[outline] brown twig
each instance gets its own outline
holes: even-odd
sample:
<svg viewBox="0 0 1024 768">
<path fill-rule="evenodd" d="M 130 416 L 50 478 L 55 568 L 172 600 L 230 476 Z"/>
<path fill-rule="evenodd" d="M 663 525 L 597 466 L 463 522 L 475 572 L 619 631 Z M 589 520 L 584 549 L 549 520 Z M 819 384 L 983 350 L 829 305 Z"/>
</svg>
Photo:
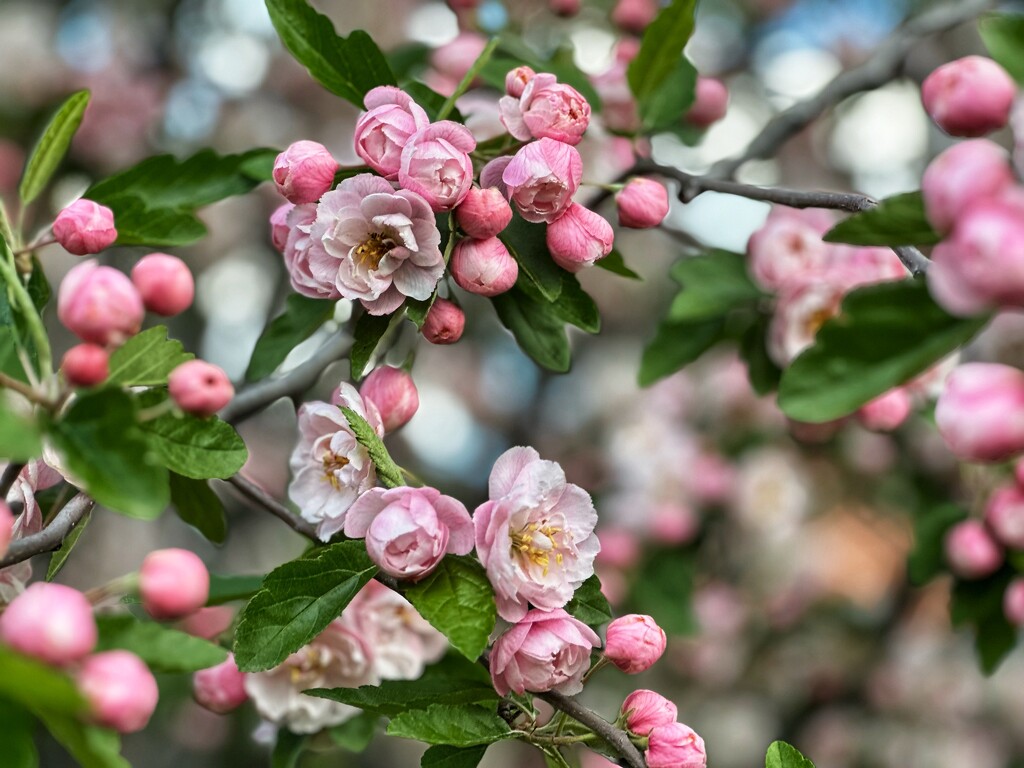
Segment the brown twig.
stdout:
<svg viewBox="0 0 1024 768">
<path fill-rule="evenodd" d="M 301 518 L 293 514 L 290 509 L 276 500 L 255 484 L 240 474 L 237 474 L 227 479 L 228 483 L 235 487 L 244 497 L 280 519 L 294 531 L 314 542 L 320 543 L 314 527 Z"/>
<path fill-rule="evenodd" d="M 0 562 L 1 569 L 24 561 L 36 555 L 59 549 L 64 540 L 81 520 L 93 507 L 95 502 L 85 494 L 79 493 L 70 500 L 44 529 L 37 533 L 11 542 L 7 554 Z"/>
</svg>

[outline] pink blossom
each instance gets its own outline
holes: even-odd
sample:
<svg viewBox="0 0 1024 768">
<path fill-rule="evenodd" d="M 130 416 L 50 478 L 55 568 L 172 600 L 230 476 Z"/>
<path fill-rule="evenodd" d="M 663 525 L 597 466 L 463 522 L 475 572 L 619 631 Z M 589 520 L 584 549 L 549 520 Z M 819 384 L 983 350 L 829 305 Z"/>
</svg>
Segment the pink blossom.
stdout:
<svg viewBox="0 0 1024 768">
<path fill-rule="evenodd" d="M 175 316 L 186 310 L 192 303 L 195 291 L 193 276 L 187 265 L 180 259 L 172 255 L 160 253 L 152 253 L 141 258 L 131 270 L 131 280 L 137 289 L 147 310 L 166 317 Z"/>
<path fill-rule="evenodd" d="M 643 689 L 638 689 L 629 694 L 622 704 L 621 711 L 626 717 L 626 724 L 629 731 L 641 735 L 648 735 L 654 727 L 674 723 L 679 715 L 675 704 L 654 691 Z"/>
<path fill-rule="evenodd" d="M 605 656 L 620 669 L 628 674 L 636 674 L 650 668 L 664 653 L 667 640 L 664 630 L 648 615 L 630 614 L 613 620 L 606 630 Z"/>
<path fill-rule="evenodd" d="M 373 488 L 362 494 L 348 510 L 344 527 L 345 535 L 351 538 L 364 538 L 369 556 L 386 573 L 400 579 L 419 580 L 433 571 L 446 554 L 466 555 L 473 549 L 473 524 L 463 503 L 432 488 L 399 487 L 390 489 Z"/>
<path fill-rule="evenodd" d="M 68 252 L 77 255 L 84 255 L 97 253 L 112 245 L 117 240 L 117 231 L 114 224 L 113 211 L 107 207 L 86 199 L 79 199 L 70 204 L 59 213 L 52 226 L 54 237 Z"/>
<path fill-rule="evenodd" d="M 921 186 L 925 209 L 929 221 L 939 233 L 949 232 L 960 215 L 975 203 L 995 196 L 1014 183 L 1014 177 L 1010 165 L 1008 152 L 988 139 L 976 139 L 955 144 L 938 155 L 923 172 Z"/>
<path fill-rule="evenodd" d="M 224 714 L 238 708 L 249 698 L 245 690 L 245 674 L 239 671 L 231 653 L 225 661 L 215 666 L 197 671 L 193 676 L 193 692 L 195 700 L 206 709 L 219 714 Z"/>
<path fill-rule="evenodd" d="M 437 297 L 429 310 L 421 331 L 426 340 L 434 344 L 454 344 L 460 339 L 464 331 L 465 323 L 465 315 L 462 309 L 454 303 L 441 297 Z"/>
<path fill-rule="evenodd" d="M 501 177 L 523 218 L 531 222 L 551 222 L 557 220 L 569 207 L 582 179 L 582 160 L 577 150 L 570 145 L 548 138 L 542 138 L 521 148 L 505 168 Z"/>
<path fill-rule="evenodd" d="M 13 530 L 15 519 L 9 505 L 4 501 L 0 499 L 0 560 L 6 555 L 13 535 Z"/>
<path fill-rule="evenodd" d="M 535 609 L 525 613 L 521 619 L 494 642 L 490 659 L 490 671 L 495 690 L 504 697 L 512 690 L 516 693 L 556 691 L 568 695 L 579 693 L 583 687 L 582 678 L 589 668 L 592 649 L 600 646 L 600 637 L 589 627 L 559 608 L 548 612 Z"/>
<path fill-rule="evenodd" d="M 935 418 L 939 432 L 946 444 L 957 457 L 967 461 L 990 462 L 1002 461 L 1024 451 L 1024 372 L 1009 366 L 991 363 L 971 363 L 960 366 L 948 376 L 945 389 L 938 399 L 935 411 Z"/>
<path fill-rule="evenodd" d="M 6 498 L 7 505 L 19 505 L 23 511 L 14 521 L 11 531 L 11 542 L 39 532 L 43 526 L 43 515 L 39 504 L 35 497 L 35 493 L 50 487 L 64 479 L 59 473 L 40 460 L 29 461 L 16 477 Z M 26 560 L 0 570 L 0 603 L 9 604 L 24 591 L 33 573 L 31 560 Z M 0 465 L 1 470 L 6 465 Z"/>
<path fill-rule="evenodd" d="M 502 241 L 495 237 L 491 237 L 484 240 L 465 238 L 459 241 L 453 251 L 449 266 L 451 276 L 460 287 L 469 292 L 490 297 L 506 292 L 514 286 L 518 276 L 518 265 Z"/>
<path fill-rule="evenodd" d="M 370 90 L 365 96 L 364 103 L 368 111 L 360 116 L 355 127 L 354 140 L 356 153 L 365 163 L 389 180 L 398 180 L 402 151 L 411 136 L 429 125 L 429 118 L 423 109 L 405 92 L 395 86 L 379 86 Z"/>
<path fill-rule="evenodd" d="M 475 187 L 470 189 L 465 199 L 455 210 L 457 223 L 468 236 L 478 239 L 484 239 L 496 236 L 507 227 L 512 218 L 512 210 L 502 192 L 495 187 L 479 188 Z"/>
<path fill-rule="evenodd" d="M 816 209 L 798 210 L 775 205 L 771 211 L 764 225 L 751 236 L 747 245 L 750 274 L 760 286 L 769 291 L 776 291 L 793 282 L 811 280 L 825 269 L 831 254 L 831 246 L 822 240 L 822 236 L 835 222 L 830 213 Z"/>
<path fill-rule="evenodd" d="M 668 214 L 669 208 L 668 192 L 664 185 L 652 179 L 641 177 L 636 177 L 629 180 L 624 187 L 615 196 L 620 226 L 634 228 L 649 228 L 658 226 Z"/>
<path fill-rule="evenodd" d="M 70 348 L 65 354 L 62 360 L 61 369 L 70 385 L 85 387 L 94 386 L 106 380 L 109 374 L 109 352 L 103 347 L 93 344 L 83 343 Z"/>
<path fill-rule="evenodd" d="M 643 32 L 657 14 L 659 7 L 657 0 L 618 0 L 610 16 L 613 23 L 627 30 L 638 34 Z"/>
<path fill-rule="evenodd" d="M 282 253 L 292 288 L 297 292 L 311 298 L 334 300 L 342 298 L 335 281 L 328 276 L 323 282 L 312 275 L 311 260 L 315 259 L 320 263 L 328 262 L 329 258 L 324 249 L 322 241 L 313 236 L 312 232 L 317 216 L 317 204 L 306 204 L 293 207 L 287 214 L 286 221 L 288 232 Z"/>
<path fill-rule="evenodd" d="M 1003 612 L 1008 622 L 1014 626 L 1018 627 L 1024 624 L 1024 578 L 1019 577 L 1012 580 L 1007 587 L 1003 597 Z"/>
<path fill-rule="evenodd" d="M 295 204 L 314 203 L 333 186 L 334 177 L 339 167 L 337 161 L 323 145 L 312 141 L 302 140 L 293 143 L 275 159 L 273 170 L 273 179 L 279 191 L 286 199 Z"/>
<path fill-rule="evenodd" d="M 58 317 L 65 326 L 84 341 L 96 343 L 102 346 L 119 345 L 139 331 L 144 314 L 144 306 L 137 290 L 128 277 L 114 268 L 100 265 L 94 260 L 86 260 L 69 270 L 62 281 L 58 293 Z"/>
<path fill-rule="evenodd" d="M 723 118 L 727 111 L 729 96 L 727 88 L 722 81 L 712 78 L 698 76 L 695 87 L 695 97 L 694 102 L 684 117 L 684 121 L 699 128 L 706 128 Z"/>
<path fill-rule="evenodd" d="M 925 109 L 939 127 L 952 136 L 977 137 L 1006 126 L 1017 87 L 1007 72 L 993 60 L 982 56 L 967 56 L 942 65 L 930 74 L 922 83 L 921 94 Z"/>
<path fill-rule="evenodd" d="M 594 87 L 601 99 L 602 109 L 600 114 L 605 126 L 610 130 L 628 133 L 636 132 L 640 127 L 640 120 L 635 99 L 627 79 L 627 71 L 628 59 L 623 59 L 618 56 L 609 69 L 591 79 Z M 621 42 L 616 51 L 617 55 L 622 47 Z"/>
<path fill-rule="evenodd" d="M 566 482 L 564 473 L 558 463 L 542 460 L 534 448 L 516 447 L 505 452 L 494 465 L 489 480 L 489 500 L 475 509 L 474 520 L 477 553 L 495 590 L 499 615 L 509 621 L 517 621 L 527 614 L 528 603 L 541 610 L 553 610 L 565 605 L 579 586 L 594 573 L 593 563 L 600 546 L 595 530 L 597 515 L 590 497 L 582 488 Z"/>
<path fill-rule="evenodd" d="M 234 388 L 225 372 L 219 367 L 201 360 L 195 359 L 181 364 L 172 371 L 168 378 L 168 391 L 170 396 L 183 411 L 202 417 L 211 416 L 230 402 L 234 395 Z"/>
<path fill-rule="evenodd" d="M 1024 489 L 1015 484 L 1000 487 L 993 492 L 985 505 L 985 522 L 998 541 L 1005 546 L 1018 550 L 1024 550 Z"/>
<path fill-rule="evenodd" d="M 693 729 L 682 723 L 677 722 L 654 727 L 649 734 L 648 746 L 645 756 L 648 768 L 705 768 L 707 759 L 704 741 Z"/>
<path fill-rule="evenodd" d="M 295 208 L 295 204 L 286 202 L 274 210 L 269 219 L 271 230 L 271 239 L 272 243 L 277 250 L 282 253 L 284 252 L 291 229 L 288 223 L 288 215 Z"/>
<path fill-rule="evenodd" d="M 423 197 L 435 212 L 449 211 L 463 201 L 471 188 L 474 175 L 472 161 L 468 154 L 476 148 L 476 142 L 467 127 L 452 121 L 441 121 L 432 124 L 410 136 L 402 152 L 398 181 L 402 187 Z"/>
<path fill-rule="evenodd" d="M 512 96 L 504 96 L 499 101 L 502 122 L 513 137 L 522 141 L 528 141 L 533 138 L 549 138 L 572 145 L 579 143 L 589 123 L 591 109 L 585 97 L 569 85 L 558 83 L 555 75 L 548 73 L 538 73 L 528 81 L 518 99 Z"/>
<path fill-rule="evenodd" d="M 429 297 L 444 271 L 444 261 L 440 249 L 440 236 L 431 206 L 417 193 L 405 189 L 396 191 L 382 178 L 368 174 L 362 174 L 342 181 L 336 189 L 324 195 L 317 208 L 316 218 L 309 231 L 313 243 L 308 251 L 310 278 L 326 292 L 335 288 L 341 297 L 360 301 L 369 313 L 376 315 L 389 314 L 398 308 L 407 296 L 422 301 Z"/>
<path fill-rule="evenodd" d="M 508 188 L 503 179 L 503 175 L 505 170 L 512 161 L 514 157 L 507 155 L 502 155 L 488 162 L 481 170 L 479 177 L 480 188 L 495 188 L 507 200 L 511 199 L 511 193 Z"/>
<path fill-rule="evenodd" d="M 505 90 L 507 95 L 518 99 L 522 94 L 527 84 L 536 76 L 536 72 L 530 67 L 525 65 L 521 65 L 511 70 L 506 74 L 505 83 Z"/>
<path fill-rule="evenodd" d="M 599 214 L 577 203 L 572 203 L 562 216 L 549 224 L 546 231 L 546 243 L 553 259 L 558 265 L 570 272 L 577 272 L 591 265 L 611 252 L 614 240 L 614 233 L 610 224 Z"/>
<path fill-rule="evenodd" d="M 76 676 L 78 686 L 89 705 L 92 718 L 99 724 L 126 734 L 144 729 L 157 705 L 159 693 L 156 681 L 146 664 L 136 655 L 124 650 L 112 650 L 96 654 L 86 659 Z"/>
<path fill-rule="evenodd" d="M 410 374 L 402 369 L 384 365 L 376 368 L 366 377 L 360 388 L 360 394 L 364 400 L 372 401 L 380 414 L 385 431 L 392 432 L 400 428 L 410 421 L 419 408 L 419 398 L 417 388 Z"/>
<path fill-rule="evenodd" d="M 97 631 L 91 604 L 80 591 L 56 583 L 34 582 L 9 603 L 0 617 L 0 640 L 12 649 L 58 666 L 78 661 L 92 651 L 97 641 Z"/>
<path fill-rule="evenodd" d="M 1002 565 L 1004 558 L 1003 551 L 990 535 L 981 520 L 969 519 L 955 525 L 947 533 L 945 539 L 945 550 L 947 559 L 953 572 L 958 576 L 965 579 L 978 579 L 992 574 Z"/>
<path fill-rule="evenodd" d="M 597 563 L 601 565 L 606 565 L 626 570 L 634 566 L 640 557 L 640 544 L 635 533 L 625 528 L 619 527 L 606 527 L 601 529 L 600 534 L 601 549 L 596 559 Z"/>
<path fill-rule="evenodd" d="M 790 285 L 779 294 L 777 306 L 769 328 L 768 341 L 768 351 L 773 360 L 780 366 L 786 366 L 801 352 L 813 344 L 815 336 L 822 325 L 838 312 L 844 292 L 844 288 L 821 281 Z"/>
<path fill-rule="evenodd" d="M 439 73 L 456 83 L 460 82 L 482 53 L 487 44 L 487 38 L 478 32 L 462 31 L 455 38 L 433 50 L 430 56 L 430 63 Z"/>
<path fill-rule="evenodd" d="M 890 431 L 894 430 L 904 423 L 911 413 L 913 405 L 910 395 L 905 388 L 895 388 L 864 405 L 857 411 L 857 416 L 862 425 L 871 430 L 878 431 Z"/>
<path fill-rule="evenodd" d="M 178 548 L 170 548 L 151 552 L 145 557 L 139 572 L 139 590 L 144 609 L 153 617 L 161 620 L 180 618 L 195 612 L 205 605 L 209 596 L 210 576 L 202 560 L 193 552 Z"/>
</svg>

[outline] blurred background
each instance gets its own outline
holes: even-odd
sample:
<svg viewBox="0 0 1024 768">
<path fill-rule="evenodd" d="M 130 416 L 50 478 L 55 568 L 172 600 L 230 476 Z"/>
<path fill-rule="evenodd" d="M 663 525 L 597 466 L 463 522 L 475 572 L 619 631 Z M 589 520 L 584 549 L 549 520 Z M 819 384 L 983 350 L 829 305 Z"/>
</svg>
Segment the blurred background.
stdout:
<svg viewBox="0 0 1024 768">
<path fill-rule="evenodd" d="M 490 465 L 509 445 L 532 444 L 593 494 L 602 520 L 599 572 L 616 610 L 651 612 L 672 634 L 667 655 L 646 677 L 602 671 L 585 695 L 591 705 L 610 717 L 633 688 L 653 687 L 677 702 L 681 718 L 704 736 L 713 768 L 756 767 L 771 739 L 787 739 L 823 768 L 999 768 L 1024 765 L 1024 654 L 1016 653 L 988 680 L 978 671 L 969 635 L 949 630 L 947 581 L 911 589 L 905 574 L 913 518 L 943 501 L 974 505 L 992 478 L 962 474 L 923 415 L 891 435 L 873 434 L 852 423 L 822 430 L 793 429 L 768 398 L 755 397 L 737 355 L 725 349 L 646 391 L 635 385 L 641 352 L 675 289 L 664 277 L 691 242 L 740 251 L 768 214 L 768 205 L 710 193 L 683 207 L 676 202 L 663 230 L 617 232 L 617 246 L 641 282 L 593 269 L 580 277 L 603 311 L 601 336 L 574 335 L 574 366 L 565 377 L 543 373 L 520 352 L 485 301 L 466 295 L 467 334 L 455 347 L 431 347 L 406 328 L 387 358 L 398 365 L 413 351 L 421 411 L 389 444 L 399 462 L 472 508 L 484 498 Z M 12 200 L 26 152 L 58 103 L 74 89 L 91 88 L 93 98 L 59 183 L 35 215 L 38 228 L 92 182 L 154 153 L 186 155 L 208 145 L 226 153 L 309 138 L 325 144 L 344 165 L 357 163 L 350 141 L 357 111 L 320 88 L 283 50 L 260 0 L 0 0 L 0 194 Z M 696 33 L 686 52 L 702 74 L 724 78 L 732 95 L 728 114 L 693 147 L 668 134 L 653 140 L 654 159 L 697 173 L 741 151 L 773 114 L 817 91 L 837 73 L 864 60 L 904 17 L 931 3 L 894 0 L 701 0 Z M 862 191 L 878 197 L 918 188 L 923 166 L 949 142 L 928 121 L 920 105 L 918 83 L 938 64 L 981 49 L 972 24 L 916 45 L 899 80 L 850 100 L 787 144 L 776 159 L 745 165 L 743 181 Z M 282 261 L 269 242 L 267 218 L 281 200 L 266 187 L 203 210 L 209 237 L 179 252 L 197 274 L 198 301 L 169 328 L 195 352 L 240 379 L 259 334 L 290 292 Z M 223 486 L 230 513 L 230 540 L 216 549 L 171 514 L 153 525 L 98 512 L 64 571 L 66 581 L 87 588 L 134 569 L 152 548 L 179 545 L 197 550 L 217 573 L 262 573 L 303 551 L 303 541 L 266 514 L 250 509 Z M 261 766 L 271 759 L 254 711 L 218 718 L 190 702 L 190 680 L 165 675 L 158 714 L 146 732 L 125 738 L 125 755 L 135 766 Z M 366 28 L 401 71 L 443 91 L 459 79 L 450 72 L 475 51 L 445 3 L 413 0 L 316 0 L 341 33 Z M 475 18 L 480 35 L 515 30 L 543 56 L 564 45 L 587 75 L 598 77 L 612 66 L 617 32 L 609 21 L 612 0 L 588 0 L 574 18 L 557 18 L 541 0 L 484 0 Z M 293 403 L 282 401 L 240 426 L 252 454 L 246 473 L 284 500 L 295 424 Z M 344 752 L 325 733 L 300 766 L 418 766 L 417 746 L 379 736 L 362 755 Z M 595 128 L 581 146 L 588 181 L 608 181 L 631 164 L 631 146 Z M 1003 318 L 969 354 L 1024 365 L 1020 321 Z M 496 92 L 479 88 L 459 101 L 478 137 L 496 136 Z M 484 767 L 542 766 L 540 754 L 505 743 L 489 750 Z M 57 246 L 40 253 L 53 285 L 75 261 Z M 339 361 L 308 396 L 324 399 L 349 370 Z M 59 746 L 45 744 L 42 766 L 69 765 Z M 285 366 L 297 365 L 333 327 L 293 352 Z M 120 250 L 104 257 L 116 265 L 130 265 L 141 253 Z M 58 356 L 73 341 L 50 317 Z"/>
</svg>

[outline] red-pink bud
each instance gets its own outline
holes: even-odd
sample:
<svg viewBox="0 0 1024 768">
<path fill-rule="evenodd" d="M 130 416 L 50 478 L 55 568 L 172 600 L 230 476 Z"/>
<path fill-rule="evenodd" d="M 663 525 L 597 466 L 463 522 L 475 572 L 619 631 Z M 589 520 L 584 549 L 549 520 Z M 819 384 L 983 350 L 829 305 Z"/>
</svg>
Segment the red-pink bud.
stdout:
<svg viewBox="0 0 1024 768">
<path fill-rule="evenodd" d="M 159 697 L 158 687 L 154 677 L 144 662 L 135 654 L 122 650 L 113 650 L 96 654 L 86 659 L 76 677 L 79 688 L 90 706 L 91 715 L 95 722 L 123 733 L 137 732 L 145 727 L 154 711 Z"/>
<path fill-rule="evenodd" d="M 62 361 L 61 368 L 67 381 L 73 386 L 82 387 L 90 387 L 101 383 L 106 380 L 109 374 L 109 354 L 106 349 L 95 344 L 83 343 L 70 348 L 65 354 Z"/>
<path fill-rule="evenodd" d="M 676 722 L 655 727 L 650 733 L 647 750 L 645 756 L 648 768 L 705 768 L 707 759 L 704 741 L 695 731 L 685 724 Z"/>
<path fill-rule="evenodd" d="M 291 228 L 288 224 L 288 215 L 296 206 L 292 203 L 284 203 L 276 209 L 271 215 L 269 219 L 271 230 L 271 239 L 274 246 L 279 252 L 284 253 Z"/>
<path fill-rule="evenodd" d="M 421 330 L 422 334 L 427 341 L 436 344 L 454 344 L 461 338 L 465 325 L 465 314 L 459 306 L 448 300 L 437 297 L 428 312 Z"/>
<path fill-rule="evenodd" d="M 960 214 L 976 202 L 995 196 L 1014 183 L 1009 155 L 1003 148 L 986 139 L 977 139 L 956 144 L 938 155 L 929 165 L 923 174 L 921 187 L 926 213 L 931 224 L 941 233 L 949 232 Z"/>
<path fill-rule="evenodd" d="M 209 596 L 209 574 L 201 559 L 194 553 L 185 549 L 171 548 L 151 552 L 145 558 L 139 572 L 139 591 L 144 609 L 153 617 L 159 619 L 171 619 L 180 618 L 199 610 L 206 602 Z"/>
<path fill-rule="evenodd" d="M 1017 88 L 1013 80 L 1001 66 L 991 59 L 980 56 L 968 56 L 942 65 L 931 73 L 922 83 L 921 94 L 925 109 L 939 127 L 952 136 L 977 137 L 1006 126 Z"/>
<path fill-rule="evenodd" d="M 668 192 L 664 185 L 652 179 L 641 177 L 634 177 L 615 196 L 620 226 L 638 229 L 656 227 L 664 220 L 669 210 Z"/>
<path fill-rule="evenodd" d="M 648 735 L 654 727 L 671 724 L 675 722 L 678 716 L 678 711 L 675 704 L 656 692 L 645 689 L 637 689 L 627 696 L 622 705 L 621 711 L 626 717 L 626 724 L 629 731 L 641 735 Z"/>
<path fill-rule="evenodd" d="M 54 665 L 64 665 L 77 661 L 85 656 L 94 648 L 97 641 L 97 631 L 91 604 L 81 592 L 63 585 L 36 581 L 11 601 L 0 617 L 0 640 L 15 650 Z"/>
<path fill-rule="evenodd" d="M 729 97 L 728 91 L 724 83 L 717 79 L 698 76 L 695 88 L 695 99 L 683 120 L 699 128 L 705 128 L 722 119 L 725 115 L 727 110 Z"/>
<path fill-rule="evenodd" d="M 172 255 L 160 253 L 152 253 L 140 259 L 131 271 L 131 280 L 138 290 L 146 309 L 160 315 L 167 317 L 174 316 L 186 310 L 192 303 L 195 291 L 193 276 L 187 265 L 180 259 Z"/>
<path fill-rule="evenodd" d="M 337 161 L 323 145 L 313 141 L 303 140 L 292 144 L 276 158 L 273 170 L 273 179 L 281 194 L 292 203 L 299 204 L 317 202 L 322 195 L 331 189 L 338 166 Z"/>
<path fill-rule="evenodd" d="M 859 409 L 857 413 L 858 420 L 865 428 L 875 431 L 891 431 L 896 429 L 907 420 L 912 410 L 912 399 L 906 390 L 902 388 L 896 388 L 871 401 Z"/>
<path fill-rule="evenodd" d="M 51 227 L 55 238 L 68 252 L 77 255 L 84 255 L 98 253 L 113 244 L 117 238 L 112 209 L 86 199 L 78 199 L 60 212 Z"/>
<path fill-rule="evenodd" d="M 991 536 L 982 522 L 975 519 L 969 519 L 955 525 L 947 533 L 945 539 L 945 553 L 951 569 L 958 576 L 965 579 L 978 579 L 992 574 L 1002 565 L 1004 556 L 1002 550 Z"/>
<path fill-rule="evenodd" d="M 511 70 L 506 74 L 505 85 L 506 94 L 518 99 L 531 79 L 536 76 L 536 72 L 530 66 L 522 65 Z"/>
<path fill-rule="evenodd" d="M 402 369 L 389 366 L 381 366 L 373 370 L 366 378 L 360 388 L 360 395 L 365 399 L 371 400 L 380 413 L 386 433 L 391 432 L 405 425 L 418 410 L 419 402 L 418 392 L 411 375 Z"/>
<path fill-rule="evenodd" d="M 7 553 L 12 538 L 15 519 L 13 514 L 10 508 L 6 502 L 0 499 L 0 558 L 3 558 Z"/>
<path fill-rule="evenodd" d="M 511 289 L 518 277 L 518 265 L 499 238 L 492 237 L 485 240 L 466 238 L 459 241 L 454 248 L 450 262 L 450 273 L 457 284 L 467 291 L 489 297 L 498 295 Z"/>
<path fill-rule="evenodd" d="M 606 629 L 605 656 L 620 669 L 628 674 L 635 674 L 649 669 L 661 656 L 664 652 L 667 640 L 664 630 L 649 615 L 631 614 L 613 620 Z"/>
<path fill-rule="evenodd" d="M 232 711 L 242 705 L 249 698 L 244 688 L 245 674 L 240 672 L 234 660 L 233 654 L 229 654 L 225 661 L 213 667 L 197 671 L 193 677 L 193 689 L 195 701 L 205 708 L 215 713 L 222 714 Z"/>
<path fill-rule="evenodd" d="M 1024 578 L 1019 577 L 1012 580 L 1007 587 L 1003 597 L 1003 611 L 1006 618 L 1009 623 L 1015 626 L 1019 626 L 1024 625 Z"/>
<path fill-rule="evenodd" d="M 1006 547 L 1018 550 L 1024 550 L 1024 489 L 1014 484 L 996 489 L 988 499 L 985 509 L 985 521 L 997 540 Z"/>
<path fill-rule="evenodd" d="M 191 635 L 209 640 L 213 640 L 228 629 L 231 625 L 234 617 L 234 611 L 229 607 L 221 605 L 200 608 L 199 610 L 184 617 L 178 626 L 181 630 Z"/>
<path fill-rule="evenodd" d="M 137 290 L 128 277 L 112 267 L 98 265 L 95 260 L 87 260 L 70 269 L 61 283 L 58 293 L 58 317 L 65 326 L 83 340 L 105 346 L 118 345 L 139 331 L 144 314 L 144 306 Z"/>
<path fill-rule="evenodd" d="M 935 411 L 935 418 L 940 434 L 952 452 L 963 460 L 985 462 L 1002 461 L 1024 451 L 1024 373 L 1009 366 L 991 363 L 969 363 L 958 367 L 947 377 L 945 389 L 938 399 Z"/>
<path fill-rule="evenodd" d="M 547 226 L 546 243 L 555 262 L 564 269 L 571 272 L 577 272 L 609 254 L 613 248 L 614 234 L 610 224 L 600 215 L 577 203 L 572 203 L 562 216 Z"/>
<path fill-rule="evenodd" d="M 578 14 L 581 8 L 581 0 L 548 0 L 548 6 L 551 12 L 561 16 L 569 17 Z"/>
<path fill-rule="evenodd" d="M 484 239 L 494 237 L 506 228 L 512 219 L 512 209 L 505 197 L 497 187 L 480 188 L 474 187 L 469 192 L 464 200 L 455 210 L 456 221 L 466 234 L 473 238 Z"/>
<path fill-rule="evenodd" d="M 200 416 L 210 416 L 225 406 L 234 396 L 234 388 L 224 371 L 216 366 L 201 360 L 192 360 L 180 365 L 172 371 L 168 379 L 168 388 L 170 396 L 182 410 Z"/>
<path fill-rule="evenodd" d="M 642 33 L 655 17 L 659 8 L 658 0 L 618 0 L 612 12 L 611 17 L 612 22 L 623 29 L 638 34 Z"/>
</svg>

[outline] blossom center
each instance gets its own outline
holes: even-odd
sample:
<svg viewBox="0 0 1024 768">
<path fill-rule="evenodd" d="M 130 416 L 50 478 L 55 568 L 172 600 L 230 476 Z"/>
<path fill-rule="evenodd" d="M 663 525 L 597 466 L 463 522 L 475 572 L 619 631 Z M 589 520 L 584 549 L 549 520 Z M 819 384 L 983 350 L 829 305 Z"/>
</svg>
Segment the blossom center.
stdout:
<svg viewBox="0 0 1024 768">
<path fill-rule="evenodd" d="M 322 458 L 323 471 L 326 478 L 335 490 L 340 489 L 340 480 L 337 473 L 351 462 L 346 456 L 337 454 L 332 451 L 327 451 Z"/>
<path fill-rule="evenodd" d="M 290 682 L 294 685 L 301 683 L 314 683 L 331 662 L 331 654 L 325 649 L 320 649 L 312 647 L 308 647 L 299 652 L 300 658 L 288 661 Z"/>
<path fill-rule="evenodd" d="M 355 261 L 371 270 L 376 270 L 379 266 L 380 262 L 394 246 L 393 240 L 382 232 L 373 232 L 359 245 L 354 248 L 353 255 Z"/>
<path fill-rule="evenodd" d="M 511 548 L 511 555 L 518 554 L 526 562 L 542 568 L 546 576 L 551 563 L 552 555 L 559 566 L 563 563 L 563 553 L 559 551 L 558 536 L 572 536 L 559 527 L 534 522 L 527 525 L 519 531 L 510 530 Z"/>
<path fill-rule="evenodd" d="M 829 308 L 822 308 L 811 314 L 805 321 L 805 331 L 809 337 L 814 337 L 827 320 L 833 316 L 834 312 Z"/>
</svg>

